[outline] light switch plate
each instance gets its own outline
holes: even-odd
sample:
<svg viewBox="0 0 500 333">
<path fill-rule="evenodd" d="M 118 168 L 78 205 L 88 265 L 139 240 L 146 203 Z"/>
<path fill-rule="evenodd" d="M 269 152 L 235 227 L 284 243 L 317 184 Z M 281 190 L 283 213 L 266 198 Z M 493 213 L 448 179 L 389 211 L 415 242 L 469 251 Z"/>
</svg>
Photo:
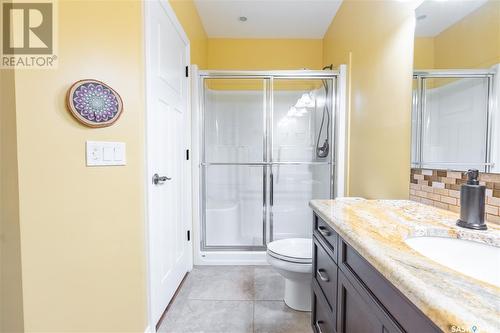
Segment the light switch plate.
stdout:
<svg viewBox="0 0 500 333">
<path fill-rule="evenodd" d="M 104 145 L 103 148 L 103 161 L 109 162 L 114 160 L 114 148 L 109 145 Z"/>
<path fill-rule="evenodd" d="M 123 142 L 115 142 L 93 141 L 86 141 L 86 166 L 117 166 L 126 165 L 126 144 Z"/>
</svg>

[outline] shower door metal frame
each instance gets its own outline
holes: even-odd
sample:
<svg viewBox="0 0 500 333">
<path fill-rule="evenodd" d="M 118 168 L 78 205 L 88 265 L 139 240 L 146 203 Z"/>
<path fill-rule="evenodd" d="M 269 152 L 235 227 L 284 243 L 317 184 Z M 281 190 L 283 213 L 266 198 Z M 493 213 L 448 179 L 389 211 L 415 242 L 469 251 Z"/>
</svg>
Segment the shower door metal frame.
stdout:
<svg viewBox="0 0 500 333">
<path fill-rule="evenodd" d="M 417 86 L 413 101 L 413 108 L 416 110 L 415 115 L 417 116 L 416 143 L 416 158 L 415 162 L 412 155 L 411 168 L 433 168 L 432 164 L 439 165 L 446 165 L 452 170 L 454 166 L 463 165 L 467 165 L 467 163 L 454 162 L 446 163 L 442 163 L 424 162 L 423 157 L 423 150 L 422 145 L 424 133 L 423 126 L 426 103 L 427 90 L 426 79 L 435 78 L 455 78 L 459 79 L 478 78 L 482 78 L 487 79 L 487 99 L 486 122 L 485 159 L 484 163 L 469 164 L 472 166 L 482 166 L 481 172 L 490 172 L 494 164 L 491 160 L 492 134 L 492 124 L 494 109 L 494 100 L 495 96 L 494 91 L 494 86 L 496 71 L 492 70 L 472 69 L 447 69 L 445 70 L 424 70 L 414 71 L 413 75 L 413 79 L 417 80 Z"/>
<path fill-rule="evenodd" d="M 267 194 L 271 189 L 272 165 L 330 165 L 330 198 L 335 197 L 335 163 L 337 136 L 336 130 L 339 105 L 339 92 L 338 79 L 340 74 L 338 70 L 329 71 L 294 70 L 290 71 L 199 71 L 200 87 L 199 101 L 201 131 L 200 140 L 200 192 L 201 198 L 199 207 L 201 228 L 200 251 L 266 251 L 267 243 L 273 240 L 273 216 L 271 199 L 272 193 L 267 198 Z M 206 162 L 205 145 L 205 83 L 206 79 L 263 79 L 266 84 L 265 90 L 266 94 L 264 112 L 263 162 L 254 162 L 241 163 L 221 162 Z M 283 162 L 273 162 L 273 123 L 274 107 L 274 78 L 285 80 L 292 79 L 302 80 L 306 79 L 315 80 L 328 79 L 334 84 L 334 88 L 330 92 L 331 113 L 332 121 L 329 130 L 331 134 L 331 150 L 328 162 L 303 162 L 299 161 Z M 224 166 L 222 165 L 245 166 L 263 166 L 263 219 L 262 223 L 263 231 L 263 245 L 256 245 L 215 246 L 206 244 L 206 174 L 208 166 Z"/>
</svg>

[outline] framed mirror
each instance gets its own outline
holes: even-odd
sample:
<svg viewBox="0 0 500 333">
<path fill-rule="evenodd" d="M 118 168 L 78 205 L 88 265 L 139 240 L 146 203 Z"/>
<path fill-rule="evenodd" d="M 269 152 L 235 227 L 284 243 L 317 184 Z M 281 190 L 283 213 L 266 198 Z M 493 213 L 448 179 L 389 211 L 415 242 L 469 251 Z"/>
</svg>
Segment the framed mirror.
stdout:
<svg viewBox="0 0 500 333">
<path fill-rule="evenodd" d="M 464 171 L 468 169 L 477 169 L 484 173 L 500 173 L 500 117 L 498 113 L 500 78 L 500 1 L 494 0 L 444 1 L 426 0 L 416 10 L 416 23 L 414 57 L 411 165 L 413 174 L 416 169 Z"/>
</svg>

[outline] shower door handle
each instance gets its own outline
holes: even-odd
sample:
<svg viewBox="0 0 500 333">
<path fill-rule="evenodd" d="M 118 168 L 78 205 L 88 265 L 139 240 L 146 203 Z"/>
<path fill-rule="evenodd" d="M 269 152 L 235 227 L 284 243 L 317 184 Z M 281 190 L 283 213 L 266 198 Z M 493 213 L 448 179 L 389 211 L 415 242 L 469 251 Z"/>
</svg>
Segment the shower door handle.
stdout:
<svg viewBox="0 0 500 333">
<path fill-rule="evenodd" d="M 271 171 L 270 178 L 270 205 L 273 206 L 274 200 L 274 179 L 273 174 Z"/>
</svg>

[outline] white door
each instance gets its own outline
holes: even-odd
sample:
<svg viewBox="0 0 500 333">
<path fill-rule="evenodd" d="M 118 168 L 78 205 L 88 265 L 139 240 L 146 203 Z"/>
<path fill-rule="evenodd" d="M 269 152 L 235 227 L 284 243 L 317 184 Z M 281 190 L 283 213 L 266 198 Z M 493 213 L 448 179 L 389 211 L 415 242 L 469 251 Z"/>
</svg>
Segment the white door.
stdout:
<svg viewBox="0 0 500 333">
<path fill-rule="evenodd" d="M 151 325 L 157 323 L 189 268 L 191 259 L 190 247 L 187 240 L 188 220 L 189 215 L 186 210 L 189 206 L 186 193 L 189 188 L 187 181 L 189 163 L 186 159 L 188 124 L 188 80 L 185 75 L 189 57 L 189 42 L 167 1 L 154 0 L 145 2 L 146 64 L 147 125 L 147 158 L 148 196 L 149 282 Z M 158 180 L 156 184 L 152 181 L 156 173 Z"/>
</svg>

